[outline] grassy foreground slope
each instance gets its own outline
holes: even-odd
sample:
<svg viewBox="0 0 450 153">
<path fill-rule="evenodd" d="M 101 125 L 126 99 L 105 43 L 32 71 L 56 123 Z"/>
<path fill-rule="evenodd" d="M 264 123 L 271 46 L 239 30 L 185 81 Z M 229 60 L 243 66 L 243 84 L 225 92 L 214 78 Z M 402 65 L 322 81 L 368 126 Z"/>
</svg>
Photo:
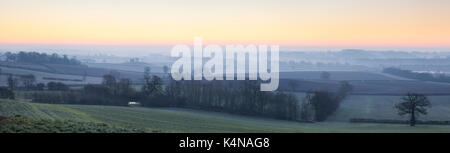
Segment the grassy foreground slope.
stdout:
<svg viewBox="0 0 450 153">
<path fill-rule="evenodd" d="M 120 126 L 99 122 L 82 113 L 70 109 L 62 106 L 47 104 L 36 104 L 20 101 L 8 100 L 0 99 L 0 133 L 6 132 L 7 133 L 80 133 L 133 133 L 152 132 L 147 129 L 128 126 Z"/>
<path fill-rule="evenodd" d="M 35 119 L 37 118 L 20 117 L 16 116 L 10 117 L 4 117 L 0 116 L 0 133 L 143 133 L 148 131 L 139 128 L 123 127 L 114 126 L 107 124 L 103 123 L 85 122 L 80 122 L 69 120 L 56 120 L 43 118 Z"/>
<path fill-rule="evenodd" d="M 166 108 L 139 108 L 127 107 L 105 106 L 79 105 L 65 105 L 43 104 L 31 103 L 22 101 L 0 100 L 0 115 L 11 115 L 18 114 L 34 118 L 63 119 L 78 121 L 87 121 L 97 123 L 104 123 L 116 126 L 129 126 L 146 128 L 146 130 L 168 132 L 450 132 L 450 126 L 420 125 L 416 127 L 409 127 L 405 125 L 375 124 L 360 124 L 344 122 L 304 123 L 243 116 L 214 112 L 210 112 L 186 109 Z"/>
</svg>

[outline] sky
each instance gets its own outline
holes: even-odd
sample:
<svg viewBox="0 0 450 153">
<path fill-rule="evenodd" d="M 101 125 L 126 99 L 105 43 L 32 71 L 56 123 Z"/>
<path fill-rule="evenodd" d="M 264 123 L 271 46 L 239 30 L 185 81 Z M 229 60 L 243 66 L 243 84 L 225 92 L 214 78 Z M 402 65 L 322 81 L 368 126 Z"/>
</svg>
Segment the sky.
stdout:
<svg viewBox="0 0 450 153">
<path fill-rule="evenodd" d="M 450 48 L 450 0 L 444 0 L 229 0 L 223 1 L 201 0 L 163 0 L 159 1 L 145 0 L 0 0 L 0 44 L 7 44 L 20 45 L 24 44 L 45 45 L 161 45 L 192 44 L 193 38 L 197 36 L 202 37 L 205 44 L 275 44 L 283 46 L 331 47 L 376 48 L 402 47 L 407 48 Z"/>
</svg>

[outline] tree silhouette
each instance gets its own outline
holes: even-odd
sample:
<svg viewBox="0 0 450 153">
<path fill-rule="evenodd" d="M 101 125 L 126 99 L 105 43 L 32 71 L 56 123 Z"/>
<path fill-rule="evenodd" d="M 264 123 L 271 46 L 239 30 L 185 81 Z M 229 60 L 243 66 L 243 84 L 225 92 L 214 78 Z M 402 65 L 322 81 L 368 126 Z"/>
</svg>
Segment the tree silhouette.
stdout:
<svg viewBox="0 0 450 153">
<path fill-rule="evenodd" d="M 398 114 L 402 116 L 408 114 L 410 114 L 410 126 L 415 126 L 416 122 L 416 118 L 421 114 L 426 115 L 427 113 L 427 107 L 431 107 L 431 104 L 427 97 L 422 94 L 410 93 L 407 94 L 407 95 L 401 98 L 401 102 L 395 105 L 395 109 L 396 107 L 398 111 Z"/>
<path fill-rule="evenodd" d="M 24 75 L 20 76 L 21 79 L 25 88 L 25 89 L 30 90 L 32 89 L 36 80 L 36 77 L 32 74 L 27 74 L 29 75 Z"/>
<path fill-rule="evenodd" d="M 159 77 L 154 75 L 150 81 L 142 87 L 142 90 L 146 97 L 147 96 L 155 96 L 162 95 L 163 93 L 163 86 L 162 88 L 163 83 L 162 79 Z"/>
<path fill-rule="evenodd" d="M 11 90 L 13 90 L 17 87 L 18 79 L 16 78 L 12 78 L 14 77 L 10 74 L 7 79 L 8 88 Z"/>
<path fill-rule="evenodd" d="M 147 66 L 144 68 L 144 84 L 148 84 L 149 83 L 151 78 L 150 74 L 151 72 L 151 68 Z"/>
</svg>

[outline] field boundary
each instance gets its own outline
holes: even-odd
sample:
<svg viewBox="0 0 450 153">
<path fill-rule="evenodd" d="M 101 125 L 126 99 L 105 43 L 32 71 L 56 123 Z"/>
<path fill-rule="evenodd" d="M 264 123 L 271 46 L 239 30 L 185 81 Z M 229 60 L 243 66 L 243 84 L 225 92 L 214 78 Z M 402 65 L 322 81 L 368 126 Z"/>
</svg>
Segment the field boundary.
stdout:
<svg viewBox="0 0 450 153">
<path fill-rule="evenodd" d="M 409 121 L 407 120 L 401 120 L 383 119 L 376 119 L 358 118 L 353 118 L 348 121 L 351 123 L 374 123 L 391 124 L 409 124 Z M 418 120 L 417 119 L 416 124 L 433 125 L 450 125 L 450 121 L 435 121 L 431 120 L 427 121 Z"/>
</svg>

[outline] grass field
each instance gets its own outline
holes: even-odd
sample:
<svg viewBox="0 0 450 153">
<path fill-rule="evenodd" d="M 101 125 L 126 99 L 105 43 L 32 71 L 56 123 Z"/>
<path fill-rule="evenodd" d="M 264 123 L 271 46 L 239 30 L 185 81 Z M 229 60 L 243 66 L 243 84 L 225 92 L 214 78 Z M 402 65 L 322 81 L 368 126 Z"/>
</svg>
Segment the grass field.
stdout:
<svg viewBox="0 0 450 153">
<path fill-rule="evenodd" d="M 382 73 L 375 72 L 355 71 L 326 71 L 331 74 L 329 80 L 336 80 L 340 81 L 345 80 L 410 80 L 408 79 L 399 77 Z M 295 79 L 314 80 L 321 79 L 321 75 L 323 71 L 293 71 L 291 72 L 280 72 L 280 78 L 283 79 Z"/>
<path fill-rule="evenodd" d="M 351 118 L 360 118 L 383 119 L 398 119 L 407 120 L 407 116 L 403 117 L 397 115 L 397 111 L 394 107 L 396 103 L 400 101 L 401 96 L 391 96 L 369 95 L 353 95 L 347 97 L 341 104 L 338 110 L 327 121 L 347 121 Z M 425 120 L 450 121 L 450 96 L 428 96 L 429 99 L 432 105 L 432 107 L 428 109 L 428 114 L 424 116 L 419 116 L 419 120 Z M 303 94 L 299 94 L 300 96 Z"/>
<path fill-rule="evenodd" d="M 151 132 L 141 128 L 129 127 L 113 126 L 105 123 L 85 122 L 83 121 L 81 122 L 69 120 L 59 120 L 44 118 L 33 118 L 17 116 L 8 117 L 0 116 L 0 133 L 144 133 Z"/>
<path fill-rule="evenodd" d="M 446 83 L 426 82 L 422 81 L 406 80 L 352 80 L 348 81 L 353 87 L 352 94 L 371 95 L 403 95 L 409 92 L 426 94 L 427 95 L 450 95 L 450 84 Z M 297 92 L 318 91 L 337 91 L 341 85 L 341 81 L 329 80 L 296 80 L 296 85 L 295 89 Z M 292 91 L 292 80 L 285 80 L 281 79 L 278 89 L 284 91 Z"/>
<path fill-rule="evenodd" d="M 406 125 L 374 124 L 365 124 L 342 122 L 335 121 L 319 123 L 301 123 L 290 121 L 286 121 L 263 118 L 241 116 L 215 112 L 210 112 L 186 109 L 170 108 L 145 108 L 127 107 L 105 106 L 79 105 L 65 105 L 43 104 L 31 103 L 18 100 L 14 101 L 10 100 L 0 100 L 0 115 L 19 115 L 28 116 L 34 118 L 59 119 L 78 121 L 87 121 L 95 123 L 105 123 L 110 125 L 139 127 L 150 131 L 173 132 L 245 132 L 249 133 L 256 132 L 450 132 L 450 126 L 420 125 L 416 127 L 410 127 Z"/>
<path fill-rule="evenodd" d="M 335 113 L 326 120 L 332 122 L 348 122 L 352 118 L 359 118 L 382 119 L 405 120 L 409 119 L 407 115 L 403 117 L 398 115 L 394 105 L 399 102 L 402 96 L 371 95 L 349 95 L 341 102 L 339 107 Z M 428 114 L 423 116 L 419 116 L 418 120 L 450 121 L 450 95 L 438 95 L 436 96 L 427 96 L 431 103 L 432 107 L 428 109 Z M 302 92 L 288 92 L 292 94 L 295 94 L 297 99 L 302 101 L 306 94 Z"/>
<path fill-rule="evenodd" d="M 84 79 L 82 75 L 75 75 L 61 74 L 39 71 L 24 69 L 16 68 L 12 68 L 0 66 L 0 68 L 2 71 L 2 73 L 5 73 L 19 75 L 26 75 L 31 74 L 35 75 L 36 79 L 36 82 L 41 83 L 47 83 L 55 80 L 50 80 L 44 79 L 44 77 L 51 78 L 69 79 L 72 80 L 78 79 L 80 80 Z M 101 77 L 95 77 L 87 76 L 85 81 L 55 81 L 58 82 L 62 82 L 66 84 L 72 85 L 89 84 L 97 84 L 101 83 L 102 79 Z M 0 75 L 0 85 L 2 86 L 6 86 L 7 84 L 7 79 L 8 75 Z"/>
</svg>

